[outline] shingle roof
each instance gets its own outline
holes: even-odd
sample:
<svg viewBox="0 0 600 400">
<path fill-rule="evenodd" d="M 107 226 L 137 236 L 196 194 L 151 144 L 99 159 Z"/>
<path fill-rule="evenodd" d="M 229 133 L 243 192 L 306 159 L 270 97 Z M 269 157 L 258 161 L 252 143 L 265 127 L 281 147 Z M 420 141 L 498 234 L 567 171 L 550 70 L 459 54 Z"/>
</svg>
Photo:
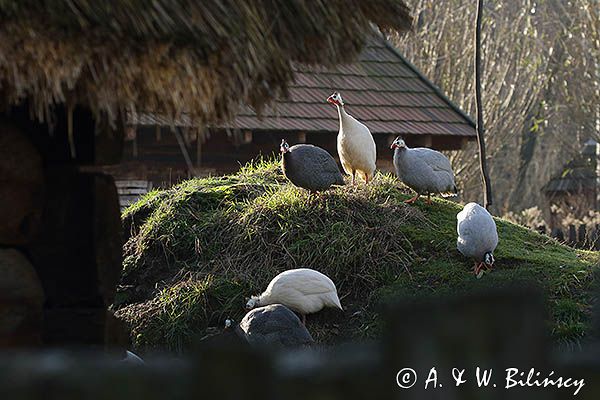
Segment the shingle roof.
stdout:
<svg viewBox="0 0 600 400">
<path fill-rule="evenodd" d="M 272 106 L 263 110 L 260 118 L 248 107 L 244 108 L 235 119 L 222 127 L 249 130 L 310 131 L 337 132 L 339 127 L 336 108 L 325 101 L 333 91 L 339 91 L 343 96 L 347 112 L 365 123 L 373 133 L 394 134 L 476 136 L 475 123 L 447 98 L 388 42 L 381 35 L 375 35 L 370 40 L 356 62 L 331 69 L 318 66 L 295 65 L 295 82 L 290 85 L 289 98 L 276 100 Z M 137 115 L 137 124 L 144 125 L 163 124 L 167 121 L 156 120 L 156 115 Z M 188 125 L 185 118 L 175 124 Z"/>
<path fill-rule="evenodd" d="M 596 156 L 596 147 L 597 143 L 591 140 L 586 142 L 581 153 L 576 156 L 566 165 L 562 171 L 547 182 L 543 189 L 549 195 L 558 192 L 578 193 L 587 189 L 592 189 L 596 187 L 597 183 L 597 176 L 596 169 L 597 165 Z"/>
</svg>

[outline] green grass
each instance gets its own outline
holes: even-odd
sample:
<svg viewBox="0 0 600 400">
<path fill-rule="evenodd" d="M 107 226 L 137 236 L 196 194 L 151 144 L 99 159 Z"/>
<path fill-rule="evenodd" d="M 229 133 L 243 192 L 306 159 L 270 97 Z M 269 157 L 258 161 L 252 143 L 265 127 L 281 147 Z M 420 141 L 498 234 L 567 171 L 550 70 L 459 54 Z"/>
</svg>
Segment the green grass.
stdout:
<svg viewBox="0 0 600 400">
<path fill-rule="evenodd" d="M 135 347 L 183 351 L 212 327 L 221 327 L 226 317 L 240 319 L 243 315 L 244 298 L 262 291 L 276 274 L 286 269 L 307 266 L 324 272 L 336 282 L 345 312 L 327 311 L 308 317 L 309 330 L 318 341 L 329 343 L 377 335 L 380 327 L 377 311 L 379 305 L 403 296 L 437 296 L 467 292 L 480 288 L 508 285 L 520 281 L 535 281 L 546 293 L 550 331 L 558 343 L 573 343 L 583 338 L 588 328 L 594 267 L 598 260 L 598 253 L 577 251 L 520 226 L 497 219 L 500 243 L 496 252 L 496 270 L 477 280 L 471 272 L 472 263 L 456 251 L 455 217 L 461 206 L 442 199 L 435 199 L 433 204 L 404 205 L 403 201 L 409 197 L 408 191 L 391 176 L 378 174 L 372 184 L 337 188 L 317 196 L 292 186 L 283 177 L 276 162 L 261 160 L 243 167 L 237 175 L 190 180 L 168 190 L 152 192 L 124 211 L 123 220 L 130 235 L 126 244 L 121 293 L 115 308 L 132 325 Z"/>
</svg>

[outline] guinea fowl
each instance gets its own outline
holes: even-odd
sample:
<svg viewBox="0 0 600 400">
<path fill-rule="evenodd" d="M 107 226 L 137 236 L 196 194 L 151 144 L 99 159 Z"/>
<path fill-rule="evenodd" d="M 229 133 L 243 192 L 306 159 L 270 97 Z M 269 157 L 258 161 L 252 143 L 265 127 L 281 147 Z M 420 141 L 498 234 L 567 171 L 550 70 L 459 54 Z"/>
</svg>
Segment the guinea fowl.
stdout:
<svg viewBox="0 0 600 400">
<path fill-rule="evenodd" d="M 285 140 L 282 140 L 280 148 L 282 155 L 282 167 L 284 174 L 294 185 L 308 190 L 312 192 L 327 190 L 333 185 L 344 185 L 344 180 L 336 162 L 330 154 L 325 150 L 319 147 L 307 144 L 298 144 L 291 147 Z"/>
<path fill-rule="evenodd" d="M 239 337 L 243 338 L 252 346 L 259 346 L 294 347 L 314 344 L 314 340 L 306 328 L 301 322 L 297 315 L 293 313 L 290 309 L 280 304 L 266 305 L 268 306 L 253 309 L 246 314 L 239 325 L 230 320 L 226 320 L 226 330 L 233 330 Z"/>
<path fill-rule="evenodd" d="M 356 172 L 362 173 L 367 184 L 373 177 L 376 166 L 376 146 L 372 135 L 368 128 L 345 111 L 344 104 L 341 95 L 337 92 L 335 92 L 327 98 L 327 102 L 336 105 L 338 110 L 340 126 L 337 138 L 337 148 L 341 163 L 343 168 L 346 173 L 352 176 L 352 183 L 354 186 Z"/>
<path fill-rule="evenodd" d="M 465 256 L 475 259 L 474 271 L 477 276 L 480 277 L 484 269 L 492 269 L 494 262 L 493 252 L 498 244 L 498 235 L 496 225 L 490 213 L 478 204 L 471 202 L 464 206 L 463 210 L 457 214 L 457 231 L 458 235 L 457 244 L 457 249 Z"/>
<path fill-rule="evenodd" d="M 267 288 L 261 295 L 251 297 L 246 304 L 246 309 L 251 309 L 262 306 L 272 304 L 282 304 L 294 311 L 298 312 L 302 317 L 302 322 L 305 323 L 305 315 L 318 312 L 325 307 L 330 307 L 342 309 L 335 285 L 329 277 L 317 271 L 306 268 L 302 268 L 285 271 L 281 273 L 271 280 Z"/>
<path fill-rule="evenodd" d="M 405 201 L 407 203 L 414 203 L 422 194 L 427 194 L 427 203 L 431 204 L 430 194 L 436 194 L 449 195 L 457 193 L 457 189 L 455 184 L 454 175 L 450 162 L 446 156 L 439 152 L 428 148 L 408 148 L 403 140 L 398 136 L 391 145 L 391 149 L 394 149 L 393 163 L 398 177 L 403 183 L 415 191 L 416 195 L 412 198 Z"/>
</svg>

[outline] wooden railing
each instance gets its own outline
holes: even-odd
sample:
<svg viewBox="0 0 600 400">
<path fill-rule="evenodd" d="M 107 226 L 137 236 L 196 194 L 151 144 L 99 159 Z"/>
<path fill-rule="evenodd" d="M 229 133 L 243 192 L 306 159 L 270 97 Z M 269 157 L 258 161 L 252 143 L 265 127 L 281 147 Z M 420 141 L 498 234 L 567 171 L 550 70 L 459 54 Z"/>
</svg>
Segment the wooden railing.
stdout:
<svg viewBox="0 0 600 400">
<path fill-rule="evenodd" d="M 567 229 L 564 231 L 560 228 L 555 228 L 551 230 L 542 225 L 537 228 L 537 231 L 543 234 L 547 234 L 552 237 L 572 247 L 589 250 L 600 250 L 600 225 L 590 226 L 581 224 L 577 226 L 573 225 L 569 225 Z"/>
<path fill-rule="evenodd" d="M 146 365 L 129 367 L 99 356 L 62 353 L 24 354 L 6 355 L 0 358 L 0 392 L 3 399 L 43 399 L 52 400 L 75 399 L 145 400 L 206 399 L 233 400 L 256 399 L 347 399 L 552 399 L 573 398 L 581 378 L 584 382 L 575 399 L 600 399 L 600 359 L 597 347 L 587 346 L 581 351 L 555 354 L 546 335 L 544 307 L 540 293 L 534 288 L 520 288 L 420 303 L 401 302 L 385 311 L 386 328 L 382 339 L 376 342 L 275 352 L 270 349 L 256 349 L 215 342 L 188 356 L 186 360 L 146 360 Z M 530 369 L 534 367 L 533 378 L 541 380 L 549 376 L 571 378 L 571 387 L 507 387 L 507 368 L 517 368 L 525 375 L 517 377 L 525 382 Z M 477 367 L 481 372 L 493 370 L 489 384 L 480 387 L 477 381 Z"/>
</svg>

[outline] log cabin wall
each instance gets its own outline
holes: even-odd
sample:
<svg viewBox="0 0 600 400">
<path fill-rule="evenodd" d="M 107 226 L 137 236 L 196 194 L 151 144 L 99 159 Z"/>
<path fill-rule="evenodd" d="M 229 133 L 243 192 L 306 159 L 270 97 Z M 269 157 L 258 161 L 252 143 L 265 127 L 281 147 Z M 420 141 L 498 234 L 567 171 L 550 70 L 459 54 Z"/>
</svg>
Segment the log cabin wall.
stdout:
<svg viewBox="0 0 600 400">
<path fill-rule="evenodd" d="M 190 169 L 174 132 L 169 127 L 138 127 L 133 134 L 126 138 L 123 154 L 123 162 L 119 165 L 105 167 L 103 171 L 114 176 L 117 181 L 148 181 L 151 188 L 166 188 L 194 176 L 222 175 L 236 172 L 240 166 L 260 156 L 269 158 L 278 155 L 281 140 L 285 139 L 292 145 L 300 143 L 308 143 L 324 148 L 337 159 L 337 138 L 336 133 L 325 131 L 302 132 L 261 130 L 247 131 L 209 130 L 202 140 L 199 154 L 196 134 L 187 134 L 185 130 L 180 131 L 184 142 L 186 151 L 193 168 Z M 460 137 L 453 136 L 403 135 L 407 143 L 410 147 L 425 146 L 442 150 L 458 150 L 467 142 Z M 377 150 L 377 168 L 385 172 L 393 172 L 392 158 L 394 153 L 389 147 L 396 135 L 392 134 L 374 134 Z"/>
</svg>

